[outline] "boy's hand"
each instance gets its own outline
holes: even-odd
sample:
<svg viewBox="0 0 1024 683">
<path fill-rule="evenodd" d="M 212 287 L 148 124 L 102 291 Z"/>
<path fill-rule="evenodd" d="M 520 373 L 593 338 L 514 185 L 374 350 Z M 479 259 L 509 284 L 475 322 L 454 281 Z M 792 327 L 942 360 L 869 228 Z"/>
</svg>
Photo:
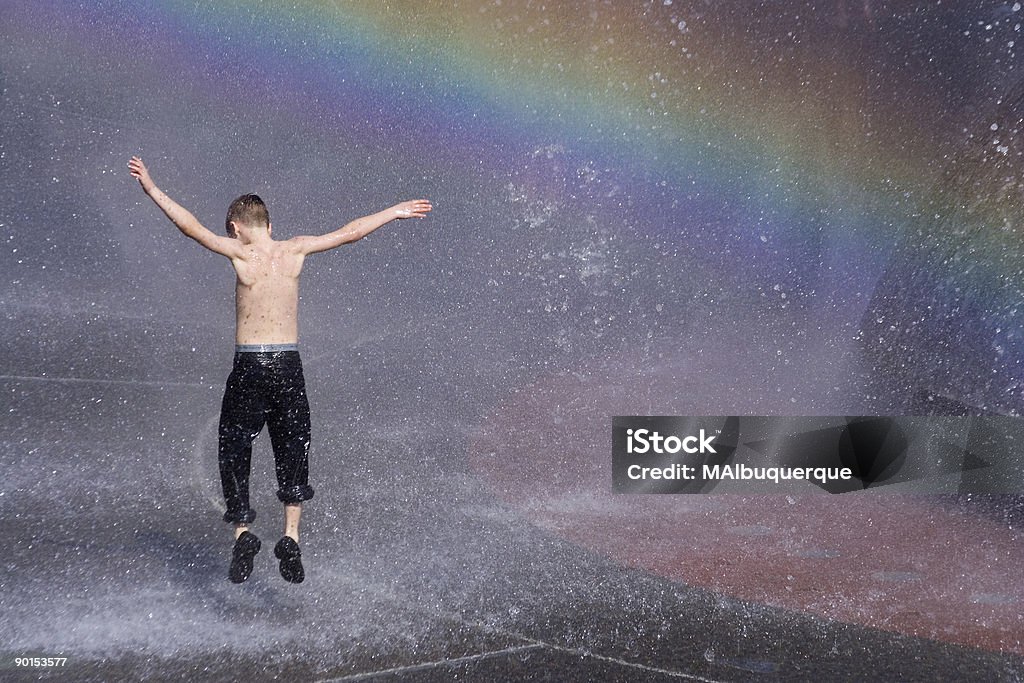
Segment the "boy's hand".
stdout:
<svg viewBox="0 0 1024 683">
<path fill-rule="evenodd" d="M 155 186 L 146 167 L 141 158 L 132 156 L 128 164 L 131 175 L 138 180 L 144 191 L 148 192 Z"/>
<path fill-rule="evenodd" d="M 427 213 L 431 211 L 432 207 L 431 203 L 427 200 L 413 200 L 400 203 L 392 207 L 396 217 L 400 219 L 411 218 L 421 218 L 425 217 Z"/>
</svg>

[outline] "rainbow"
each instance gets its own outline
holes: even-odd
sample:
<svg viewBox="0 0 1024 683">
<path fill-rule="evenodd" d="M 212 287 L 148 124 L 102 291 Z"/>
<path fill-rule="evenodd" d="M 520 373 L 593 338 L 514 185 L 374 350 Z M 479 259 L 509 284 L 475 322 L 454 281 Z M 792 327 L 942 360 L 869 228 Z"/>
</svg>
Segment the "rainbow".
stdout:
<svg viewBox="0 0 1024 683">
<path fill-rule="evenodd" d="M 98 68 L 136 52 L 145 55 L 134 68 L 182 92 L 183 108 L 238 118 L 238 101 L 273 109 L 280 134 L 343 140 L 428 175 L 510 178 L 531 191 L 560 193 L 555 199 L 614 214 L 639 233 L 719 239 L 729 246 L 719 265 L 762 264 L 747 284 L 765 286 L 787 275 L 809 250 L 819 256 L 823 289 L 803 295 L 810 309 L 849 308 L 840 318 L 853 325 L 874 316 L 878 286 L 944 303 L 945 319 L 898 321 L 896 345 L 914 346 L 913 326 L 933 327 L 928 339 L 940 338 L 948 327 L 978 332 L 967 343 L 974 357 L 995 361 L 993 393 L 1016 385 L 1024 346 L 1015 333 L 1024 262 L 1014 220 L 1019 196 L 1005 189 L 1017 152 L 1005 122 L 978 120 L 947 106 L 949 93 L 972 76 L 949 65 L 942 82 L 925 59 L 913 66 L 892 46 L 905 38 L 907 24 L 969 41 L 1009 37 L 1003 63 L 1013 62 L 1013 16 L 988 18 L 988 29 L 953 8 L 903 8 L 861 17 L 846 11 L 846 3 L 790 3 L 785 11 L 730 3 L 644 2 L 543 3 L 416 0 L 373 2 L 268 1 L 236 2 L 36 3 L 12 21 L 44 22 L 69 42 L 75 60 Z M 596 168 L 619 193 L 582 193 L 572 174 Z M 525 162 L 546 147 L 561 155 L 558 169 L 532 173 Z M 914 266 L 910 284 L 901 281 L 900 266 Z M 691 228 L 714 221 L 716 233 Z M 899 317 L 899 306 L 889 302 L 886 312 Z"/>
</svg>

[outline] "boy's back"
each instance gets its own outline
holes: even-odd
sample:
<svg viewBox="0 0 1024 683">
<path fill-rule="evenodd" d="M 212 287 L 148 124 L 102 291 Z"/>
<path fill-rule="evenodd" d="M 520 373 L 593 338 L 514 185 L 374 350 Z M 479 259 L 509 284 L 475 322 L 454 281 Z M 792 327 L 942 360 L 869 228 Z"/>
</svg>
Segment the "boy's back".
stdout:
<svg viewBox="0 0 1024 683">
<path fill-rule="evenodd" d="M 299 279 L 305 255 L 298 252 L 289 241 L 276 241 L 268 236 L 264 239 L 245 245 L 240 255 L 231 259 L 236 275 L 236 344 L 263 344 L 296 343 L 298 339 L 297 312 Z"/>
</svg>

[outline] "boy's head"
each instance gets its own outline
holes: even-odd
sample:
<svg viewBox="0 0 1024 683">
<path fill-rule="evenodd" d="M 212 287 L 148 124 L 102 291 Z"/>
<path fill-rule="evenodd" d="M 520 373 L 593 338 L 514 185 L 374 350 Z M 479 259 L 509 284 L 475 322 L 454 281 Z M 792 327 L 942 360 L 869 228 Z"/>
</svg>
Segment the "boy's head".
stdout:
<svg viewBox="0 0 1024 683">
<path fill-rule="evenodd" d="M 257 194 L 247 194 L 239 197 L 233 201 L 229 207 L 226 218 L 225 226 L 228 236 L 237 237 L 233 224 L 239 224 L 250 227 L 269 227 L 270 223 L 269 213 L 265 204 Z"/>
</svg>

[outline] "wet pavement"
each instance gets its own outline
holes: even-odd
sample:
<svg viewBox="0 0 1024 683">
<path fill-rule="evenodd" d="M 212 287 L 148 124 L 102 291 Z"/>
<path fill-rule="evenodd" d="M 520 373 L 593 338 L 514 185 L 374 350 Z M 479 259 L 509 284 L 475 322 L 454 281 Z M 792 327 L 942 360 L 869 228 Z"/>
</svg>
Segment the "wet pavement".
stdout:
<svg viewBox="0 0 1024 683">
<path fill-rule="evenodd" d="M 31 348 L 7 356 L 1 382 L 9 407 L 1 417 L 5 479 L 0 504 L 3 548 L 4 680 L 442 680 L 801 681 L 805 680 L 1016 681 L 1024 674 L 1020 588 L 1012 579 L 1024 547 L 1012 516 L 1013 498 L 966 502 L 936 497 L 617 496 L 611 493 L 602 425 L 612 377 L 600 378 L 603 392 L 569 374 L 541 375 L 499 404 L 478 393 L 444 399 L 451 386 L 424 384 L 416 401 L 401 392 L 421 337 L 397 334 L 340 352 L 306 343 L 306 371 L 314 414 L 313 479 L 318 496 L 306 506 L 302 537 L 307 578 L 300 586 L 284 583 L 269 552 L 260 552 L 250 581 L 234 586 L 226 578 L 231 533 L 220 517 L 214 443 L 220 389 L 216 376 L 231 354 L 204 353 L 179 372 L 168 354 L 163 378 L 154 366 L 145 381 L 111 367 L 62 374 L 34 372 Z M 254 453 L 254 532 L 272 544 L 281 526 L 268 441 L 262 436 Z M 29 670 L 13 666 L 16 657 L 67 657 L 61 669 Z M 175 334 L 150 324 L 133 333 L 136 348 Z M 35 313 L 34 320 L 73 329 L 81 319 Z M 579 434 L 574 451 L 552 434 Z M 558 470 L 557 486 L 540 473 Z M 213 344 L 217 333 L 196 333 Z M 434 368 L 438 379 L 455 369 Z"/>
</svg>

